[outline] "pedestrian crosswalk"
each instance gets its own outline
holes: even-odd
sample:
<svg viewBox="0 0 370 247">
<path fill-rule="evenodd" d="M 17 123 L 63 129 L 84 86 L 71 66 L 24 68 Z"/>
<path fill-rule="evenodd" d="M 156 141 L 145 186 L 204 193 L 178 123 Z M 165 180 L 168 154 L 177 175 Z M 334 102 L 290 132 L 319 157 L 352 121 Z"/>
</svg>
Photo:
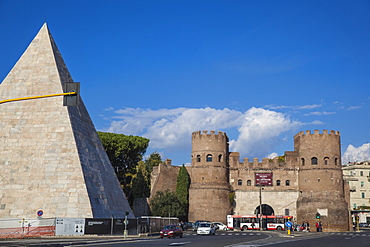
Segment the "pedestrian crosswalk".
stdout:
<svg viewBox="0 0 370 247">
<path fill-rule="evenodd" d="M 215 235 L 226 236 L 249 236 L 260 235 L 262 234 L 258 232 L 253 233 L 251 232 L 216 232 Z M 192 232 L 190 233 L 184 233 L 184 235 L 190 236 L 194 236 L 198 234 L 196 232 Z"/>
<path fill-rule="evenodd" d="M 289 235 L 288 236 L 286 232 L 275 232 L 272 234 L 278 234 L 275 236 L 279 236 L 286 239 L 283 241 L 290 241 L 285 237 L 294 238 L 298 237 L 301 238 L 313 238 L 331 235 L 340 235 L 346 237 L 346 239 L 358 237 L 370 237 L 370 232 L 329 232 L 315 233 L 301 234 L 303 233 Z M 216 232 L 215 235 L 224 236 L 258 236 L 262 234 L 261 232 Z M 184 236 L 197 236 L 197 232 L 186 232 L 188 233 L 184 233 Z M 264 232 L 265 234 L 268 232 Z"/>
<path fill-rule="evenodd" d="M 334 235 L 340 235 L 354 237 L 360 237 L 358 236 L 366 237 L 370 237 L 370 231 L 369 233 L 353 232 L 340 232 L 336 233 L 332 232 L 334 233 L 325 233 L 323 234 Z"/>
</svg>

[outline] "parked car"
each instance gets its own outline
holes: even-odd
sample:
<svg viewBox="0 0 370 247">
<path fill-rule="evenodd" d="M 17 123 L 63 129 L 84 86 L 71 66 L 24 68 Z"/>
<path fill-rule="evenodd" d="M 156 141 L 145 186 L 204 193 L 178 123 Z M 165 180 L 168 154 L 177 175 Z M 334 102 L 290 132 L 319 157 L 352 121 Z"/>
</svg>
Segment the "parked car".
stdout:
<svg viewBox="0 0 370 247">
<path fill-rule="evenodd" d="M 198 220 L 193 224 L 193 231 L 197 231 L 197 229 L 200 223 L 212 223 L 210 221 Z"/>
<path fill-rule="evenodd" d="M 213 224 L 209 222 L 210 223 L 206 222 L 203 222 L 199 223 L 197 230 L 197 235 L 215 235 L 216 230 Z"/>
<path fill-rule="evenodd" d="M 194 223 L 190 222 L 186 222 L 184 223 L 183 224 L 183 230 L 193 230 L 194 226 Z"/>
<path fill-rule="evenodd" d="M 295 224 L 294 226 L 293 224 L 293 231 L 301 231 L 305 230 L 305 226 L 304 228 L 303 226 L 299 224 Z"/>
<path fill-rule="evenodd" d="M 220 222 L 213 222 L 214 226 L 215 226 L 216 230 L 221 230 L 225 231 L 228 230 L 227 226 L 224 224 Z"/>
<path fill-rule="evenodd" d="M 160 238 L 166 237 L 171 238 L 171 237 L 176 238 L 174 237 L 179 236 L 181 238 L 183 237 L 183 233 L 181 228 L 179 226 L 173 225 L 166 225 L 160 232 Z"/>
</svg>

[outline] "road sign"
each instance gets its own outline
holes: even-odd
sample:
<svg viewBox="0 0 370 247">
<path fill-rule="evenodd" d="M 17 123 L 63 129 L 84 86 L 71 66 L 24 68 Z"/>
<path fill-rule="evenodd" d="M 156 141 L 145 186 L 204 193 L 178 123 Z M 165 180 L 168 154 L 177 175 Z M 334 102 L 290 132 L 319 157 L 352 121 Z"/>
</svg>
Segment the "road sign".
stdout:
<svg viewBox="0 0 370 247">
<path fill-rule="evenodd" d="M 43 214 L 43 211 L 42 210 L 38 210 L 40 211 L 37 211 L 37 214 L 40 218 Z"/>
<path fill-rule="evenodd" d="M 255 173 L 255 185 L 258 186 L 272 186 L 272 181 L 273 173 L 271 172 L 269 173 Z"/>
<path fill-rule="evenodd" d="M 286 227 L 290 228 L 291 226 L 292 228 L 292 223 L 289 221 L 288 221 L 285 223 Z"/>
</svg>

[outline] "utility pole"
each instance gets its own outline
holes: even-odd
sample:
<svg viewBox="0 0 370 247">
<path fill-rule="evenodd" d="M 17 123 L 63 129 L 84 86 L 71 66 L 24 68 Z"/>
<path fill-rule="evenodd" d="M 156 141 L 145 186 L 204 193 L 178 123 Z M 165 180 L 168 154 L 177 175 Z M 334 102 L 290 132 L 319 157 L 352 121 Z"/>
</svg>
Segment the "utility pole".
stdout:
<svg viewBox="0 0 370 247">
<path fill-rule="evenodd" d="M 260 215 L 259 214 L 260 220 L 259 224 L 260 230 L 260 231 L 264 230 L 262 228 L 262 185 L 259 185 L 260 189 L 259 197 L 260 201 L 260 205 L 259 209 L 260 209 L 259 211 Z"/>
</svg>

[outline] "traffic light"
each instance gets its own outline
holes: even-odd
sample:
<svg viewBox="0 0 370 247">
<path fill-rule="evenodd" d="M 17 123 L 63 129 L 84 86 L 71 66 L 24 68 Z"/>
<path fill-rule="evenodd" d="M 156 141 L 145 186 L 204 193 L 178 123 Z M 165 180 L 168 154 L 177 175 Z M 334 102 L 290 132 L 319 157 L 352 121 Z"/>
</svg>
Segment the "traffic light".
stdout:
<svg viewBox="0 0 370 247">
<path fill-rule="evenodd" d="M 320 219 L 321 217 L 320 213 L 316 213 L 316 219 Z"/>
<path fill-rule="evenodd" d="M 355 220 L 356 222 L 359 221 L 359 215 L 355 215 Z"/>
</svg>

